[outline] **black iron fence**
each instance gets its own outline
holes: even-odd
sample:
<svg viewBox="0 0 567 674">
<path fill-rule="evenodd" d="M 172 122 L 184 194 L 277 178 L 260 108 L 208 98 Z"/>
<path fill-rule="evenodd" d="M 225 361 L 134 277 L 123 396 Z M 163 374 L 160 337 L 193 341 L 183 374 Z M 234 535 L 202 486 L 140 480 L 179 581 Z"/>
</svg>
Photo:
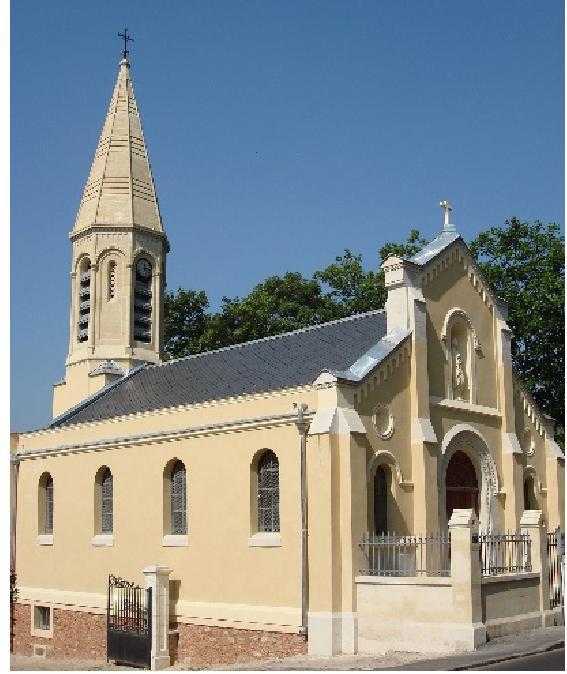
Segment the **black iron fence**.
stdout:
<svg viewBox="0 0 567 674">
<path fill-rule="evenodd" d="M 423 536 L 398 535 L 393 533 L 379 535 L 365 534 L 360 545 L 366 560 L 365 568 L 361 569 L 360 573 L 364 575 L 393 577 L 432 576 L 450 576 L 450 532 L 444 532 L 439 534 Z"/>
<path fill-rule="evenodd" d="M 559 607 L 563 605 L 563 581 L 564 549 L 565 545 L 564 540 L 564 533 L 557 530 L 547 534 L 547 549 L 549 573 L 550 608 Z"/>
<path fill-rule="evenodd" d="M 476 539 L 480 545 L 481 572 L 483 576 L 489 576 L 510 573 L 527 572 L 531 571 L 531 540 L 528 534 L 518 533 L 479 533 Z"/>
</svg>

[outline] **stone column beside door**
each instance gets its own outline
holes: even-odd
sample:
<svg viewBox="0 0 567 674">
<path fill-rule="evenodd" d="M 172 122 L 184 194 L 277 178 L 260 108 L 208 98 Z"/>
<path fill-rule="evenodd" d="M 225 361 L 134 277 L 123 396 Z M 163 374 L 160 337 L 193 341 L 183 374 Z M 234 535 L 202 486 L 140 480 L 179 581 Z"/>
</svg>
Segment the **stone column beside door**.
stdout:
<svg viewBox="0 0 567 674">
<path fill-rule="evenodd" d="M 151 647 L 151 670 L 159 670 L 170 666 L 169 643 L 169 575 L 173 570 L 165 566 L 153 565 L 142 569 L 146 580 L 146 588 L 152 588 L 151 625 L 151 636 L 152 640 Z"/>
</svg>

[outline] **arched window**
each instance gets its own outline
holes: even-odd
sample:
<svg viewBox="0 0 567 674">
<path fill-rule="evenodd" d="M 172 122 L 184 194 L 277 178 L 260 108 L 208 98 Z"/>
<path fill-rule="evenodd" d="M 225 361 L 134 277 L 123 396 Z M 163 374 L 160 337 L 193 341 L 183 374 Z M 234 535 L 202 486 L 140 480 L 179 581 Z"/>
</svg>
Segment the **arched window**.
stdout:
<svg viewBox="0 0 567 674">
<path fill-rule="evenodd" d="M 258 463 L 258 532 L 280 532 L 279 504 L 279 462 L 273 451 L 269 450 L 263 454 Z"/>
<path fill-rule="evenodd" d="M 108 268 L 108 299 L 109 301 L 115 298 L 116 294 L 116 261 L 110 261 Z"/>
<path fill-rule="evenodd" d="M 80 343 L 88 341 L 89 324 L 91 305 L 90 299 L 91 271 L 91 266 L 89 258 L 84 258 L 79 265 L 79 280 L 78 284 L 79 292 L 78 308 L 77 331 L 77 339 Z"/>
<path fill-rule="evenodd" d="M 537 500 L 535 493 L 535 483 L 533 475 L 529 474 L 525 477 L 524 484 L 524 510 L 533 510 L 538 509 L 538 505 Z"/>
<path fill-rule="evenodd" d="M 113 477 L 109 468 L 106 468 L 103 473 L 101 481 L 101 520 L 100 529 L 102 534 L 113 534 Z"/>
<path fill-rule="evenodd" d="M 374 525 L 375 533 L 379 535 L 388 533 L 388 478 L 386 470 L 384 466 L 380 465 L 377 469 L 374 478 Z"/>
<path fill-rule="evenodd" d="M 171 471 L 170 486 L 170 501 L 171 523 L 171 534 L 176 535 L 183 535 L 187 534 L 187 517 L 186 504 L 187 500 L 186 489 L 186 470 L 184 464 L 178 459 L 172 467 Z"/>
<path fill-rule="evenodd" d="M 39 481 L 38 504 L 38 534 L 52 535 L 53 533 L 54 494 L 53 477 L 48 473 L 43 473 Z"/>
<path fill-rule="evenodd" d="M 148 343 L 152 340 L 152 264 L 145 258 L 141 258 L 136 261 L 135 272 L 134 297 L 134 339 L 140 342 Z"/>
</svg>

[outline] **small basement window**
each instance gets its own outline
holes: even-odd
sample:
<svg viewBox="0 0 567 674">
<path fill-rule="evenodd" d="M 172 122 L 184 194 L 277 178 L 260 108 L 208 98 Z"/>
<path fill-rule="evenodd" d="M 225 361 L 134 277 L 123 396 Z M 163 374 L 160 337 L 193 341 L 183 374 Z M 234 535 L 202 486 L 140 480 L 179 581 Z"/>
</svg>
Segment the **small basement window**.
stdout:
<svg viewBox="0 0 567 674">
<path fill-rule="evenodd" d="M 53 625 L 52 606 L 36 605 L 33 607 L 32 620 L 32 636 L 49 638 L 53 636 Z"/>
</svg>

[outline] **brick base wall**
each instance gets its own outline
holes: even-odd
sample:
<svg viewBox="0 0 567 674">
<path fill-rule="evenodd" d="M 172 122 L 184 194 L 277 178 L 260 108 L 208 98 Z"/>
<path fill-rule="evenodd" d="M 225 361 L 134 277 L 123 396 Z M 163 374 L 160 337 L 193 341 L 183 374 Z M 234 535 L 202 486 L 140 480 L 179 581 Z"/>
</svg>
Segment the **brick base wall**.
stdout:
<svg viewBox="0 0 567 674">
<path fill-rule="evenodd" d="M 173 663 L 179 662 L 196 668 L 207 667 L 217 664 L 231 664 L 250 659 L 265 659 L 307 654 L 307 643 L 305 638 L 297 634 L 207 626 L 179 623 L 171 626 L 170 641 L 170 653 Z M 53 609 L 53 638 L 31 637 L 31 605 L 15 604 L 14 654 L 33 655 L 33 646 L 46 646 L 46 657 L 94 659 L 106 660 L 106 615 L 59 609 Z"/>
<path fill-rule="evenodd" d="M 36 637 L 31 635 L 31 605 L 16 604 L 13 652 L 18 654 L 33 655 L 33 645 L 46 646 L 46 657 L 68 657 L 88 659 L 106 659 L 106 615 L 94 614 L 84 612 L 63 610 L 55 608 L 53 612 L 53 638 Z"/>
<path fill-rule="evenodd" d="M 216 664 L 233 664 L 243 660 L 275 658 L 307 654 L 307 643 L 305 638 L 298 634 L 228 628 L 178 623 L 170 627 L 174 631 L 170 639 L 170 653 L 173 662 L 178 662 L 194 667 L 209 667 Z"/>
</svg>

